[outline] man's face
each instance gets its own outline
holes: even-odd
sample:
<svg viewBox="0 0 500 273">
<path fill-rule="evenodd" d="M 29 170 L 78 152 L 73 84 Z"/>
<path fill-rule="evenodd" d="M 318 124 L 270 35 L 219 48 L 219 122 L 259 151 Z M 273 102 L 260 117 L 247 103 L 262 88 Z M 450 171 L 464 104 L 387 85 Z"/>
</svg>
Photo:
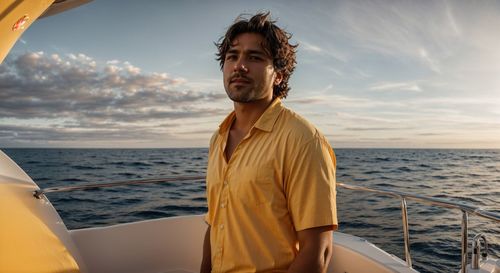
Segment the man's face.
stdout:
<svg viewBox="0 0 500 273">
<path fill-rule="evenodd" d="M 280 83 L 282 76 L 275 71 L 272 59 L 263 47 L 264 45 L 264 39 L 262 35 L 255 33 L 243 33 L 235 37 L 225 57 L 223 68 L 223 77 L 225 90 L 231 100 L 242 103 L 252 102 L 260 100 L 271 101 L 273 96 L 273 86 Z"/>
</svg>

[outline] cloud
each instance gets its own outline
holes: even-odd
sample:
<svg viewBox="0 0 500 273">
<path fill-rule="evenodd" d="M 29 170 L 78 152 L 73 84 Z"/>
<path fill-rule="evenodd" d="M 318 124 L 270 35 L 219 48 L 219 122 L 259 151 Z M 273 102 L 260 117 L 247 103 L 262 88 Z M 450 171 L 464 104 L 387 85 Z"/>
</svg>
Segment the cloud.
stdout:
<svg viewBox="0 0 500 273">
<path fill-rule="evenodd" d="M 386 131 L 399 130 L 403 130 L 416 129 L 413 127 L 401 127 L 397 128 L 389 127 L 347 127 L 349 128 L 345 128 L 345 130 L 350 131 Z"/>
<path fill-rule="evenodd" d="M 329 101 L 324 98 L 318 97 L 307 97 L 305 98 L 301 98 L 287 99 L 286 103 L 297 104 L 304 104 L 308 105 L 315 104 L 322 104 L 329 103 Z"/>
<path fill-rule="evenodd" d="M 381 1 L 364 2 L 360 1 L 347 1 L 337 9 L 335 23 L 340 28 L 345 28 L 351 39 L 361 48 L 391 56 L 401 56 L 410 57 L 420 61 L 433 71 L 440 72 L 440 60 L 449 56 L 458 48 L 457 43 L 462 37 L 461 27 L 455 16 L 454 9 L 444 2 L 428 2 L 424 5 L 411 2 L 396 2 L 389 5 L 385 2 Z"/>
<path fill-rule="evenodd" d="M 205 134 L 203 135 L 209 134 L 210 134 L 210 135 L 214 133 L 214 130 L 192 130 L 194 131 L 189 131 L 177 132 L 177 134 L 186 135 L 190 135 L 197 134 L 195 135 L 201 134 Z"/>
<path fill-rule="evenodd" d="M 419 133 L 416 135 L 423 136 L 439 136 L 446 135 L 448 134 L 440 133 Z"/>
<path fill-rule="evenodd" d="M 376 91 L 408 91 L 419 92 L 423 91 L 421 89 L 416 83 L 412 82 L 383 82 L 372 85 L 369 89 L 369 90 Z"/>
<path fill-rule="evenodd" d="M 302 47 L 300 48 L 306 51 L 317 53 L 320 53 L 324 51 L 323 49 L 316 45 L 314 45 L 304 41 L 301 41 L 300 43 Z"/>
<path fill-rule="evenodd" d="M 382 59 L 393 58 L 391 65 L 403 64 L 415 67 L 416 64 L 437 74 L 454 69 L 457 59 L 470 63 L 478 59 L 477 55 L 490 56 L 497 60 L 500 39 L 495 28 L 500 22 L 498 15 L 498 3 L 491 1 L 474 2 L 458 1 L 400 1 L 388 3 L 382 0 L 373 1 L 347 1 L 339 2 L 335 1 L 317 8 L 318 17 L 325 18 L 321 23 L 328 22 L 328 27 L 314 32 L 335 41 L 336 46 L 342 50 L 343 54 L 356 61 L 363 58 L 376 56 Z M 310 50 L 321 49 L 326 46 L 317 42 Z M 494 62 L 484 63 L 481 56 L 481 64 L 491 67 Z"/>
<path fill-rule="evenodd" d="M 319 46 L 307 41 L 303 40 L 299 41 L 299 51 L 303 50 L 307 52 L 321 56 L 323 58 L 326 56 L 334 59 L 343 63 L 347 62 L 348 58 L 345 54 L 329 45 L 327 48 L 323 48 Z"/>
<path fill-rule="evenodd" d="M 112 61 L 102 66 L 98 66 L 96 61 L 89 57 L 82 54 L 75 55 L 71 54 L 66 57 L 62 57 L 56 54 L 48 56 L 42 52 L 34 52 L 17 56 L 9 59 L 0 67 L 0 116 L 6 118 L 54 118 L 62 115 L 81 119 L 98 117 L 111 120 L 129 115 L 142 120 L 160 118 L 172 118 L 201 115 L 192 105 L 224 98 L 224 94 L 212 92 L 203 92 L 188 90 L 181 90 L 179 85 L 185 84 L 185 80 L 180 78 L 174 78 L 165 73 L 142 73 L 140 69 L 127 62 Z"/>
<path fill-rule="evenodd" d="M 55 54 L 48 55 L 43 52 L 32 52 L 8 57 L 0 67 L 0 126 L 0 140 L 15 136 L 15 141 L 42 140 L 52 140 L 86 139 L 145 138 L 145 134 L 151 134 L 159 122 L 203 118 L 207 116 L 222 116 L 227 112 L 213 104 L 209 108 L 204 104 L 225 99 L 226 93 L 202 90 L 193 91 L 185 79 L 173 77 L 166 73 L 145 73 L 139 68 L 127 62 L 113 60 L 101 63 L 83 54 L 70 54 L 66 56 Z M 22 120 L 27 121 L 21 126 L 6 126 Z M 146 138 L 156 137 L 153 135 Z"/>
</svg>

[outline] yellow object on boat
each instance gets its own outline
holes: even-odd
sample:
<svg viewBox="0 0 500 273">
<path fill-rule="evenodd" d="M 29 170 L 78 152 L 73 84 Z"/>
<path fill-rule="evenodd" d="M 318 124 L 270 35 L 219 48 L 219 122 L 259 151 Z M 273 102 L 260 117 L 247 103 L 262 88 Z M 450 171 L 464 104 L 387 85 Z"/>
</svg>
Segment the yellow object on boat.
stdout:
<svg viewBox="0 0 500 273">
<path fill-rule="evenodd" d="M 80 272 L 79 267 L 72 255 L 60 240 L 44 222 L 39 210 L 30 205 L 30 203 L 48 201 L 35 199 L 31 194 L 35 187 L 26 184 L 0 183 L 0 191 L 1 195 L 0 202 L 0 272 L 26 272 L 49 273 L 73 273 Z"/>
<path fill-rule="evenodd" d="M 2 0 L 0 3 L 0 64 L 18 39 L 29 26 L 55 1 L 53 0 L 40 0 L 36 1 L 32 0 L 28 1 L 16 0 Z"/>
</svg>

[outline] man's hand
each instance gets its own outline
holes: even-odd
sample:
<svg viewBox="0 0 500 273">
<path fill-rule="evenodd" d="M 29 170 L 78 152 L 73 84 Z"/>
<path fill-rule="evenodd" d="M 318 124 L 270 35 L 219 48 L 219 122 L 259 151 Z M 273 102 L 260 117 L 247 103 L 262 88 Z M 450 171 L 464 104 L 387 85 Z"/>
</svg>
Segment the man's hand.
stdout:
<svg viewBox="0 0 500 273">
<path fill-rule="evenodd" d="M 200 273 L 210 273 L 211 271 L 211 255 L 210 236 L 210 226 L 208 226 L 205 236 L 204 240 L 203 249 L 203 256 L 200 271 Z"/>
<path fill-rule="evenodd" d="M 332 254 L 332 245 L 333 235 L 332 226 L 323 226 L 303 230 L 298 232 L 299 248 L 299 253 L 288 270 L 288 273 L 300 273 L 304 272 L 319 273 L 323 273 L 327 270 Z"/>
</svg>

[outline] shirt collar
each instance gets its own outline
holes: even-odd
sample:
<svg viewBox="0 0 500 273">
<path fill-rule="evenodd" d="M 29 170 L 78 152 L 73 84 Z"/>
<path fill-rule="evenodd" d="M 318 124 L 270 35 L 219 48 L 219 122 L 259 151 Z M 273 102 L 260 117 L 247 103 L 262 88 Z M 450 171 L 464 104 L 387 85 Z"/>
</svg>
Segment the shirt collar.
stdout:
<svg viewBox="0 0 500 273">
<path fill-rule="evenodd" d="M 278 117 L 280 113 L 283 108 L 283 106 L 280 99 L 276 98 L 268 107 L 254 125 L 254 127 L 267 132 L 271 132 Z"/>
<path fill-rule="evenodd" d="M 235 115 L 235 111 L 233 110 L 224 120 L 219 126 L 219 134 L 222 135 L 230 129 L 230 127 L 234 120 L 236 116 Z"/>
<path fill-rule="evenodd" d="M 283 107 L 281 100 L 277 97 L 268 107 L 261 116 L 256 122 L 253 127 L 267 132 L 271 132 L 278 117 Z M 236 116 L 233 110 L 224 120 L 219 126 L 219 134 L 223 134 L 228 131 Z"/>
</svg>

